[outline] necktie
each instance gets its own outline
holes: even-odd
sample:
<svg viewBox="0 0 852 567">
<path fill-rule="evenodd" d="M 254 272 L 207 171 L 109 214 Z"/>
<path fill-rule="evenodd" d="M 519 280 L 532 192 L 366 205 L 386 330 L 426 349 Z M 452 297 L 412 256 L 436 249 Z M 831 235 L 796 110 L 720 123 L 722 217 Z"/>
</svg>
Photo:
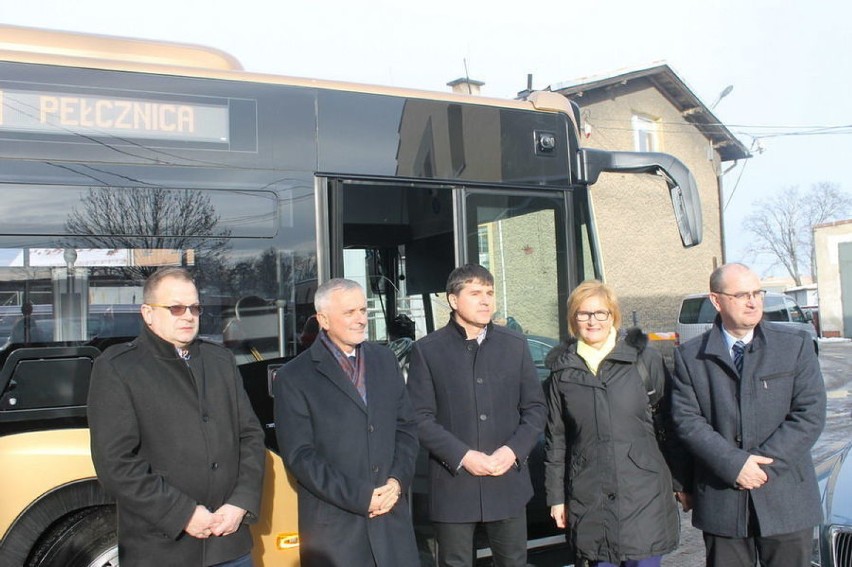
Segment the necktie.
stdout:
<svg viewBox="0 0 852 567">
<path fill-rule="evenodd" d="M 745 347 L 745 343 L 741 341 L 736 341 L 732 348 L 734 364 L 737 370 L 738 374 L 742 375 L 744 357 Z"/>
<path fill-rule="evenodd" d="M 351 378 L 356 388 L 362 399 L 366 402 L 366 389 L 363 374 L 359 373 L 356 356 L 354 355 L 348 355 L 348 360 L 353 370 Z"/>
</svg>

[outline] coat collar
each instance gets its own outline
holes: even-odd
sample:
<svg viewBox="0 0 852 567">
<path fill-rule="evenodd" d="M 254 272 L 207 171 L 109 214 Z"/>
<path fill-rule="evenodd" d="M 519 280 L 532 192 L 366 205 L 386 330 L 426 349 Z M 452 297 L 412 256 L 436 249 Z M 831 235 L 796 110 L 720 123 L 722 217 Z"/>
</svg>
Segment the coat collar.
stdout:
<svg viewBox="0 0 852 567">
<path fill-rule="evenodd" d="M 142 325 L 142 331 L 136 340 L 141 344 L 145 345 L 153 351 L 156 357 L 169 359 L 178 359 L 176 348 L 173 344 L 163 339 L 150 330 L 147 325 Z M 188 347 L 191 358 L 197 357 L 199 354 L 200 344 L 201 340 L 196 337 Z"/>
<path fill-rule="evenodd" d="M 723 334 L 721 318 L 718 314 L 712 328 L 705 334 L 700 351 L 701 355 L 705 358 L 714 358 L 721 365 L 727 368 L 730 372 L 732 377 L 738 376 L 733 363 L 727 343 Z M 746 352 L 749 353 L 759 352 L 764 349 L 767 343 L 767 337 L 764 328 L 764 323 L 760 322 L 755 328 L 752 341 L 747 346 Z"/>
<path fill-rule="evenodd" d="M 623 338 L 619 339 L 611 352 L 607 355 L 606 360 L 629 363 L 635 362 L 648 343 L 648 337 L 639 328 L 632 328 L 627 330 Z M 546 357 L 545 364 L 553 372 L 568 368 L 575 368 L 586 369 L 586 365 L 576 353 L 577 345 L 577 339 L 572 337 L 551 350 Z"/>
<path fill-rule="evenodd" d="M 318 372 L 338 388 L 366 413 L 367 405 L 361 397 L 352 381 L 346 375 L 332 354 L 321 340 L 315 340 L 309 349 L 310 356 Z M 359 355 L 364 356 L 367 349 L 366 344 L 362 343 L 359 347 Z M 370 392 L 369 370 L 367 369 L 365 376 L 367 387 L 368 397 Z M 370 360 L 368 356 L 364 360 L 365 365 L 369 364 Z"/>
<path fill-rule="evenodd" d="M 716 357 L 731 363 L 730 354 L 727 343 L 723 334 L 721 317 L 717 315 L 712 328 L 708 333 L 702 349 L 705 355 Z M 748 346 L 748 352 L 752 352 L 764 348 L 767 342 L 767 338 L 764 329 L 764 325 L 761 321 L 755 328 L 752 340 Z"/>
<path fill-rule="evenodd" d="M 455 321 L 453 314 L 451 314 L 449 322 L 447 326 L 454 329 L 460 336 L 463 340 L 474 340 L 472 339 L 468 339 L 466 331 L 462 326 Z M 494 326 L 493 322 L 489 322 L 484 329 L 486 329 L 485 340 L 487 340 L 489 336 L 492 331 Z"/>
</svg>

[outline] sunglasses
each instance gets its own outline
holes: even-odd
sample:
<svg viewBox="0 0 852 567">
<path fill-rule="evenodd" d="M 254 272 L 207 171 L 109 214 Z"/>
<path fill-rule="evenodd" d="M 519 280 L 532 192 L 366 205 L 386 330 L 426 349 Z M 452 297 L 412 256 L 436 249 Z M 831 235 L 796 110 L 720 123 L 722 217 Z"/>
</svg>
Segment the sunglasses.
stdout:
<svg viewBox="0 0 852 567">
<path fill-rule="evenodd" d="M 188 309 L 193 316 L 198 316 L 203 312 L 203 308 L 200 304 L 186 305 L 173 305 L 151 304 L 146 304 L 152 307 L 159 307 L 168 309 L 172 316 L 178 317 L 184 315 Z"/>
</svg>

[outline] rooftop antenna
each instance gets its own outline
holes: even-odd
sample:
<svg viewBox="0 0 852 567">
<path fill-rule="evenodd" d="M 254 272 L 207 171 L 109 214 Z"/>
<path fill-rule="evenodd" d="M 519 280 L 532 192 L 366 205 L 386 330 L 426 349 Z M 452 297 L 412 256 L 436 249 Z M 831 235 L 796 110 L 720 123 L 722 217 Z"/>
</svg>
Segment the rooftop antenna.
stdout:
<svg viewBox="0 0 852 567">
<path fill-rule="evenodd" d="M 470 82 L 470 78 L 466 58 L 463 58 L 463 62 L 465 70 L 465 77 L 469 94 L 473 94 L 472 91 L 472 87 Z"/>
</svg>

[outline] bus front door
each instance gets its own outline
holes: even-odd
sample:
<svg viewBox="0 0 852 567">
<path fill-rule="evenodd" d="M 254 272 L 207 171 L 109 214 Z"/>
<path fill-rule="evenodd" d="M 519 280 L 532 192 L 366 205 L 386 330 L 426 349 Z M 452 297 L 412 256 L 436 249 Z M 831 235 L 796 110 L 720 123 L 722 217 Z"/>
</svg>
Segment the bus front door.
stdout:
<svg viewBox="0 0 852 567">
<path fill-rule="evenodd" d="M 454 267 L 463 263 L 480 263 L 494 275 L 496 296 L 494 323 L 512 327 L 526 337 L 542 381 L 549 375 L 543 359 L 565 334 L 565 303 L 571 282 L 580 277 L 575 273 L 569 281 L 569 266 L 575 263 L 576 255 L 570 253 L 572 238 L 569 200 L 565 192 L 488 189 L 346 180 L 330 180 L 326 194 L 328 217 L 325 277 L 346 277 L 362 283 L 368 298 L 368 339 L 388 343 L 398 352 L 404 366 L 405 345 L 446 324 L 451 313 L 444 294 L 447 277 Z M 530 546 L 548 545 L 561 540 L 551 520 L 544 496 L 543 443 L 539 443 L 529 461 L 536 495 L 528 506 Z M 432 547 L 422 541 L 431 539 L 426 511 L 427 501 L 426 454 L 421 454 L 413 497 L 414 517 L 421 549 Z M 481 540 L 478 555 L 488 555 L 487 544 Z"/>
</svg>

